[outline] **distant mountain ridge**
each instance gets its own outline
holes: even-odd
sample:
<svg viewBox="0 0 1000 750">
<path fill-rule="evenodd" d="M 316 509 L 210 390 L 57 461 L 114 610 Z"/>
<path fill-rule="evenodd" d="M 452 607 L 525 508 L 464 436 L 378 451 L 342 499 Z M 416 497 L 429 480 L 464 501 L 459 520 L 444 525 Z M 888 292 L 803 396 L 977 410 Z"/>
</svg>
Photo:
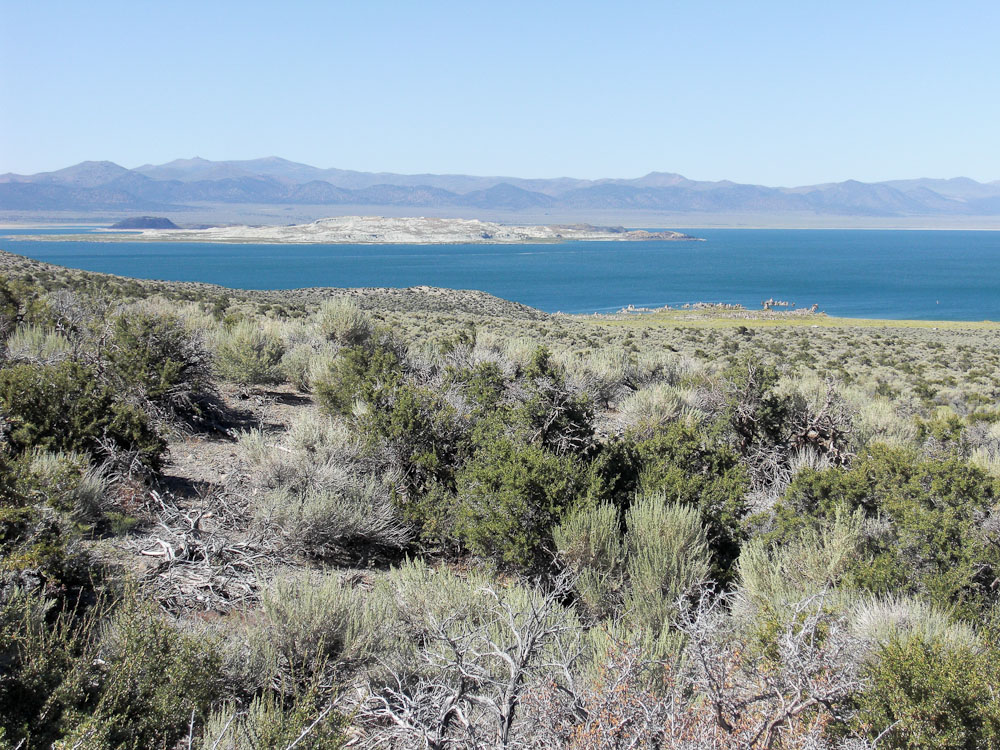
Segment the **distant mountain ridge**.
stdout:
<svg viewBox="0 0 1000 750">
<path fill-rule="evenodd" d="M 848 216 L 1000 216 L 1000 180 L 984 184 L 964 177 L 945 179 L 924 178 L 870 183 L 853 181 L 786 188 L 736 183 L 729 181 L 695 181 L 673 173 L 652 172 L 640 178 L 587 180 L 571 178 L 538 179 L 460 175 L 370 173 L 336 169 L 323 169 L 274 157 L 236 161 L 212 161 L 195 157 L 157 165 L 148 164 L 130 170 L 108 161 L 87 161 L 56 171 L 32 175 L 0 174 L 0 210 L 166 210 L 207 203 L 293 205 L 349 205 L 435 207 L 458 207 L 516 211 L 546 209 L 604 210 L 608 209 L 714 213 L 729 212 L 765 213 L 788 212 Z"/>
</svg>

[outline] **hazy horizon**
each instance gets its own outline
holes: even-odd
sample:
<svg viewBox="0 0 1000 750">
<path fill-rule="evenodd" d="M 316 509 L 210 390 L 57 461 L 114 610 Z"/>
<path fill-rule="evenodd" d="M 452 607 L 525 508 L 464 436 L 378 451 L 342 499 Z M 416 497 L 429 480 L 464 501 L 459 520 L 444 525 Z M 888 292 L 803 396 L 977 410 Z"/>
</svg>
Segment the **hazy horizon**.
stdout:
<svg viewBox="0 0 1000 750">
<path fill-rule="evenodd" d="M 148 167 L 161 167 L 177 162 L 192 162 L 198 160 L 209 162 L 249 162 L 275 159 L 325 170 L 338 169 L 369 174 L 393 174 L 403 176 L 466 176 L 482 178 L 509 178 L 519 180 L 535 179 L 540 180 L 635 180 L 653 174 L 672 174 L 694 182 L 721 181 L 737 182 L 728 178 L 708 179 L 667 170 L 647 170 L 639 174 L 585 176 L 570 174 L 527 176 L 509 173 L 503 174 L 488 174 L 432 171 L 418 172 L 405 172 L 389 169 L 385 170 L 347 169 L 335 164 L 331 165 L 293 160 L 276 154 L 234 159 L 214 159 L 197 154 L 189 157 L 184 156 L 157 163 L 147 161 L 132 165 L 120 163 L 112 159 L 85 159 L 75 163 L 63 165 L 54 169 L 37 170 L 33 172 L 17 172 L 13 170 L 2 170 L 0 174 L 15 174 L 27 176 L 52 172 L 90 162 L 111 162 L 129 170 L 136 170 Z M 1000 178 L 978 180 L 963 174 L 948 175 L 902 175 L 888 178 L 882 181 L 941 180 L 972 179 L 983 184 L 998 183 Z M 849 176 L 843 180 L 821 180 L 817 182 L 766 186 L 778 188 L 790 188 L 829 184 L 857 179 Z M 741 184 L 766 185 L 761 182 L 746 182 Z"/>
<path fill-rule="evenodd" d="M 36 5 L 0 0 L 5 22 L 0 30 L 0 172 L 31 174 L 104 158 L 129 168 L 195 154 L 214 161 L 252 159 L 268 153 L 311 165 L 374 172 L 628 179 L 653 171 L 679 173 L 691 179 L 782 186 L 964 176 L 986 183 L 1000 179 L 1000 150 L 995 147 L 995 123 L 1000 121 L 1000 47 L 994 43 L 1000 5 L 967 1 L 945 7 L 896 1 L 809 7 L 791 1 L 732 6 L 635 2 L 613 9 L 598 3 L 507 3 L 501 8 L 446 1 L 416 7 L 398 3 L 336 4 L 307 3 L 281 8 L 265 2 L 151 5 L 104 1 L 87 4 Z"/>
</svg>

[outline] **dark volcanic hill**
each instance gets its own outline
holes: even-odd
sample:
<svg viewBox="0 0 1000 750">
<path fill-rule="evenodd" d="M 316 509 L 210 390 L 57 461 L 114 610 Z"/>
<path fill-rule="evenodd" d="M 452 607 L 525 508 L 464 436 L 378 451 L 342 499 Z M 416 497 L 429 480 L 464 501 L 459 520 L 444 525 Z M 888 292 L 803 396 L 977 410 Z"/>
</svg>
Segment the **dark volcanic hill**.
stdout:
<svg viewBox="0 0 1000 750">
<path fill-rule="evenodd" d="M 111 225 L 110 229 L 178 229 L 179 227 L 169 219 L 164 217 L 145 216 L 128 218 Z"/>
<path fill-rule="evenodd" d="M 451 207 L 498 211 L 645 211 L 716 214 L 728 213 L 895 217 L 920 216 L 1000 216 L 1000 182 L 980 183 L 967 178 L 898 180 L 879 183 L 846 182 L 788 188 L 741 184 L 728 181 L 694 181 L 677 174 L 656 172 L 634 179 L 529 179 L 459 175 L 405 175 L 318 168 L 277 158 L 216 162 L 196 157 L 128 170 L 109 161 L 88 161 L 60 170 L 32 175 L 0 174 L 0 210 L 165 210 L 207 204 L 386 206 L 441 209 Z"/>
</svg>

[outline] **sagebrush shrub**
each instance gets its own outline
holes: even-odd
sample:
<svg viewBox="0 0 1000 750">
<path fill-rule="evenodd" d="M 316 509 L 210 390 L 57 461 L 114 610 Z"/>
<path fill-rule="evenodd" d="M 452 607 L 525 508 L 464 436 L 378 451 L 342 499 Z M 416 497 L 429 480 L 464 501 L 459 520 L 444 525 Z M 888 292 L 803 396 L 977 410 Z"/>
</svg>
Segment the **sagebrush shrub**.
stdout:
<svg viewBox="0 0 1000 750">
<path fill-rule="evenodd" d="M 374 624 L 366 619 L 363 595 L 341 582 L 336 574 L 312 575 L 305 573 L 288 573 L 275 578 L 264 593 L 262 603 L 265 620 L 261 625 L 271 646 L 279 656 L 279 668 L 287 677 L 302 680 L 321 673 L 325 670 L 352 661 L 364 661 L 370 657 L 372 645 L 380 637 Z"/>
<path fill-rule="evenodd" d="M 313 361 L 318 355 L 314 348 L 307 343 L 298 343 L 286 349 L 281 359 L 280 366 L 285 379 L 297 389 L 305 392 L 309 391 L 311 386 L 310 371 Z"/>
<path fill-rule="evenodd" d="M 734 451 L 715 440 L 697 427 L 680 422 L 675 422 L 636 445 L 640 470 L 637 489 L 644 494 L 662 494 L 681 504 L 697 508 L 708 530 L 714 559 L 714 576 L 726 581 L 746 534 L 743 524 L 748 508 L 746 496 L 749 489 L 747 474 Z"/>
<path fill-rule="evenodd" d="M 23 325 L 18 327 L 7 340 L 7 353 L 11 359 L 42 364 L 52 364 L 67 358 L 72 354 L 72 346 L 69 340 L 59 332 L 54 330 L 32 325 Z"/>
<path fill-rule="evenodd" d="M 77 521 L 94 521 L 100 517 L 108 490 L 108 481 L 99 468 L 93 468 L 85 455 L 74 453 L 50 453 L 36 449 L 22 455 L 17 462 L 19 489 L 27 497 L 36 502 L 46 503 L 61 512 L 67 513 Z"/>
<path fill-rule="evenodd" d="M 346 717 L 324 705 L 319 696 L 320 691 L 312 689 L 283 700 L 273 693 L 257 696 L 245 707 L 230 703 L 214 711 L 203 728 L 201 746 L 202 750 L 269 750 L 293 747 L 303 750 L 338 750 L 344 746 Z"/>
<path fill-rule="evenodd" d="M 249 321 L 243 320 L 228 328 L 222 333 L 216 348 L 214 366 L 216 374 L 223 379 L 245 387 L 264 385 L 282 382 L 284 375 L 281 369 L 281 362 L 285 349 L 281 341 L 261 327 Z"/>
<path fill-rule="evenodd" d="M 369 546 L 400 548 L 406 544 L 410 535 L 393 503 L 390 488 L 382 478 L 346 471 L 338 467 L 330 467 L 313 486 L 294 491 L 279 489 L 265 495 L 258 504 L 258 517 L 278 526 L 288 545 L 310 557 L 325 558 L 341 558 L 355 550 Z"/>
<path fill-rule="evenodd" d="M 315 314 L 317 325 L 322 336 L 328 340 L 344 346 L 357 346 L 366 344 L 374 332 L 374 327 L 369 317 L 349 298 L 339 297 L 325 300 Z"/>
<path fill-rule="evenodd" d="M 634 620 L 657 632 L 669 623 L 670 614 L 680 597 L 708 579 L 711 568 L 711 553 L 707 534 L 697 509 L 674 502 L 666 495 L 647 495 L 638 497 L 626 513 L 626 532 L 624 543 L 626 554 L 625 572 L 628 580 L 628 593 L 624 605 Z"/>
<path fill-rule="evenodd" d="M 561 559 L 575 574 L 574 586 L 585 608 L 598 619 L 618 607 L 623 581 L 625 554 L 618 508 L 609 503 L 603 502 L 595 505 L 580 504 L 569 511 L 561 522 L 553 530 L 553 538 Z"/>
</svg>

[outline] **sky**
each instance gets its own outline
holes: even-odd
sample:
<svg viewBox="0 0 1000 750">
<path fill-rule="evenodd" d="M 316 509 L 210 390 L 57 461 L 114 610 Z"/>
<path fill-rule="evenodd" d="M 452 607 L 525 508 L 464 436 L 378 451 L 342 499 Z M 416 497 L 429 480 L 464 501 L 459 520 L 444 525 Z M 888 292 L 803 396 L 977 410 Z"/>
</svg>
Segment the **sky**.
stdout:
<svg viewBox="0 0 1000 750">
<path fill-rule="evenodd" d="M 57 169 L 85 160 L 110 160 L 127 167 L 196 156 L 216 160 L 278 156 L 316 166 L 371 171 L 453 173 L 531 177 L 635 177 L 654 171 L 676 172 L 691 178 L 790 186 L 834 181 L 966 176 L 983 181 L 1000 180 L 1000 2 L 842 1 L 747 2 L 743 0 L 628 2 L 374 0 L 254 2 L 0 0 L 0 172 L 31 173 Z"/>
</svg>

